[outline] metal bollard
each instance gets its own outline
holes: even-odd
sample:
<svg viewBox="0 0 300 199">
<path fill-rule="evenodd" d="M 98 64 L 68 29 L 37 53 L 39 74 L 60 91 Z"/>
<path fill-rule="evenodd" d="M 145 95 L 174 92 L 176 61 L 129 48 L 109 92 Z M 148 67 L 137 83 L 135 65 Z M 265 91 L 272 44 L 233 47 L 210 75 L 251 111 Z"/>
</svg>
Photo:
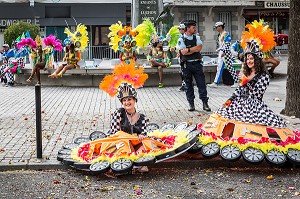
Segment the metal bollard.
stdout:
<svg viewBox="0 0 300 199">
<path fill-rule="evenodd" d="M 41 85 L 37 85 L 39 84 L 35 85 L 35 95 L 36 113 L 36 144 L 37 154 L 37 158 L 42 158 L 42 132 L 41 115 Z"/>
</svg>

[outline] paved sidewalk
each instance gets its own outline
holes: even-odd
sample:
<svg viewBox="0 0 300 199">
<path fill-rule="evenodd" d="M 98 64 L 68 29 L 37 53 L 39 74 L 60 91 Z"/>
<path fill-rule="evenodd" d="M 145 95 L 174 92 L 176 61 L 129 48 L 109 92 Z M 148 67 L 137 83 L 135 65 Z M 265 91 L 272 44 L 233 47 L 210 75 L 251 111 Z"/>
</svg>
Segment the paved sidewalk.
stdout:
<svg viewBox="0 0 300 199">
<path fill-rule="evenodd" d="M 59 167 L 62 165 L 56 159 L 57 152 L 64 144 L 71 143 L 76 137 L 87 136 L 92 132 L 96 130 L 100 130 L 106 132 L 109 128 L 110 115 L 116 108 L 122 106 L 116 98 L 112 98 L 98 88 L 44 87 L 42 87 L 42 124 L 43 146 L 43 160 L 36 159 L 35 126 L 35 105 L 34 86 L 28 86 L 24 87 L 18 86 L 12 88 L 0 86 L 0 170 L 11 168 L 48 168 Z M 147 87 L 138 90 L 138 100 L 137 107 L 139 111 L 145 113 L 151 121 L 161 126 L 166 123 L 178 123 L 183 121 L 197 123 L 203 123 L 210 115 L 206 112 L 202 111 L 202 102 L 197 98 L 195 102 L 196 108 L 196 112 L 188 112 L 185 93 L 177 91 L 178 87 L 166 87 L 160 89 L 156 87 Z M 283 57 L 283 60 L 276 72 L 275 79 L 272 79 L 269 87 L 265 95 L 264 100 L 268 106 L 278 114 L 285 107 L 285 96 L 286 74 L 287 57 Z M 208 88 L 208 94 L 210 98 L 209 103 L 213 111 L 216 111 L 231 95 L 234 89 L 228 86 L 221 86 L 218 88 Z M 285 118 L 292 126 L 290 127 L 299 129 L 300 119 Z M 275 98 L 281 99 L 281 101 L 274 101 Z"/>
</svg>

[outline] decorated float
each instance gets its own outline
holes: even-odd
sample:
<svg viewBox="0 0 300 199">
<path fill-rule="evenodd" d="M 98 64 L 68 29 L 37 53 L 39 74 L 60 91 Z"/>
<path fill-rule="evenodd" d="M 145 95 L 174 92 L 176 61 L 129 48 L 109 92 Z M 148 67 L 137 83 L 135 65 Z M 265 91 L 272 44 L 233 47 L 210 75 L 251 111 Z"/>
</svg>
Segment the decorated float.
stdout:
<svg viewBox="0 0 300 199">
<path fill-rule="evenodd" d="M 133 166 L 148 166 L 177 156 L 191 149 L 197 142 L 200 131 L 196 129 L 196 125 L 189 125 L 185 122 L 177 124 L 169 124 L 165 125 L 160 128 L 157 124 L 152 123 L 147 125 L 148 137 L 140 141 L 137 135 L 130 134 L 120 131 L 113 135 L 108 136 L 104 132 L 96 131 L 90 134 L 89 138 L 81 137 L 75 139 L 73 143 L 65 145 L 58 153 L 57 159 L 64 164 L 80 170 L 88 170 L 93 173 L 103 173 L 111 169 L 115 173 L 123 174 L 131 172 Z M 136 150 L 137 147 L 143 145 L 144 150 Z"/>
</svg>

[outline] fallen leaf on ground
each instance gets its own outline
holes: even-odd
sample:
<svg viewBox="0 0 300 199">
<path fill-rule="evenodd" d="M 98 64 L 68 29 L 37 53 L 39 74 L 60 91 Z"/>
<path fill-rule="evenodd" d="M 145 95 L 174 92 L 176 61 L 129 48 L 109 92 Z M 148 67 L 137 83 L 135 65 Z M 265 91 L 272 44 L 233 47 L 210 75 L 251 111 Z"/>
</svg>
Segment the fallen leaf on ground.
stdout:
<svg viewBox="0 0 300 199">
<path fill-rule="evenodd" d="M 294 187 L 288 187 L 288 190 L 296 190 L 296 188 Z"/>
<path fill-rule="evenodd" d="M 198 191 L 197 189 L 197 193 L 203 193 L 204 191 L 199 189 Z"/>
<path fill-rule="evenodd" d="M 115 189 L 115 187 L 113 186 L 103 186 L 98 189 L 103 192 L 106 191 L 110 191 Z"/>
<path fill-rule="evenodd" d="M 137 195 L 141 195 L 142 193 L 143 192 L 139 189 L 138 189 L 133 192 Z"/>
<path fill-rule="evenodd" d="M 267 177 L 268 180 L 273 180 L 273 175 L 270 175 L 268 176 Z"/>
<path fill-rule="evenodd" d="M 53 180 L 53 183 L 56 184 L 60 184 L 61 182 L 57 180 Z"/>
</svg>

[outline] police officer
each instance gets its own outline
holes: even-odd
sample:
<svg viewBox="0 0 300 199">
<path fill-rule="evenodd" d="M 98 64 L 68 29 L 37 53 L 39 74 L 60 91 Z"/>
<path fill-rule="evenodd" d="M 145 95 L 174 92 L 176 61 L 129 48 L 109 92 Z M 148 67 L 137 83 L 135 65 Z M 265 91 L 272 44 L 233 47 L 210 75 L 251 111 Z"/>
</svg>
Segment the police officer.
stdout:
<svg viewBox="0 0 300 199">
<path fill-rule="evenodd" d="M 179 53 L 181 54 L 181 60 L 183 63 L 183 74 L 187 88 L 186 93 L 187 99 L 189 103 L 189 111 L 195 111 L 194 98 L 195 98 L 193 85 L 192 82 L 194 76 L 196 83 L 198 88 L 199 96 L 203 103 L 203 110 L 207 111 L 211 111 L 211 110 L 208 104 L 208 100 L 206 87 L 205 80 L 205 76 L 203 72 L 203 68 L 200 51 L 202 50 L 202 41 L 200 40 L 200 36 L 196 36 L 196 22 L 192 20 L 184 21 L 185 27 L 185 32 L 183 36 L 178 40 Z"/>
</svg>

